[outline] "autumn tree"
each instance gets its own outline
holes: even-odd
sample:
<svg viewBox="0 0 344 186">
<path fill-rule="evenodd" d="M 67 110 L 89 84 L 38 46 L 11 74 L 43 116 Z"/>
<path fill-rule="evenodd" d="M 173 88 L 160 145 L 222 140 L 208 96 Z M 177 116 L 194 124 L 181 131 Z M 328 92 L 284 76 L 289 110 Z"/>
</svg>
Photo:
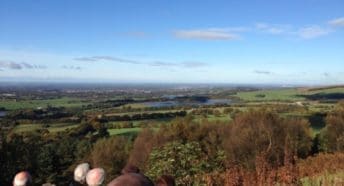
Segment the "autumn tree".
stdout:
<svg viewBox="0 0 344 186">
<path fill-rule="evenodd" d="M 334 110 L 327 115 L 326 120 L 326 126 L 320 134 L 319 138 L 320 142 L 320 150 L 327 152 L 344 151 L 344 101 L 342 101 L 337 104 Z"/>
<path fill-rule="evenodd" d="M 115 176 L 120 174 L 120 172 L 125 165 L 128 158 L 129 152 L 131 145 L 127 138 L 123 137 L 109 137 L 111 138 L 106 138 L 100 139 L 94 144 L 88 158 L 87 158 L 93 167 L 103 167 L 106 172 L 107 177 L 106 180 L 110 180 L 115 177 Z"/>
<path fill-rule="evenodd" d="M 308 122 L 301 120 L 290 120 L 279 117 L 277 114 L 263 110 L 253 110 L 248 112 L 242 113 L 237 115 L 234 120 L 229 126 L 227 132 L 227 136 L 224 142 L 224 149 L 226 152 L 227 158 L 229 165 L 238 165 L 238 164 L 247 168 L 253 169 L 255 165 L 254 161 L 257 156 L 262 153 L 265 153 L 268 161 L 275 166 L 283 163 L 283 159 L 285 143 L 287 136 L 290 140 L 292 151 L 300 155 L 306 155 L 310 151 L 311 145 L 311 136 Z"/>
</svg>

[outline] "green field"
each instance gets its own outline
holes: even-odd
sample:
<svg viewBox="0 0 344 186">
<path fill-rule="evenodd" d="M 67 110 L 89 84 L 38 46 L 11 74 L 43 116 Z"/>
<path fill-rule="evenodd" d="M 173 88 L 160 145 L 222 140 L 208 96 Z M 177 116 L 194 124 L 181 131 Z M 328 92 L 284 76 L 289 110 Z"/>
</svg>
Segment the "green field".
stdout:
<svg viewBox="0 0 344 186">
<path fill-rule="evenodd" d="M 325 94 L 336 93 L 344 93 L 344 87 L 336 87 L 334 88 L 330 88 L 312 89 L 308 89 L 288 88 L 282 89 L 266 90 L 262 90 L 246 92 L 239 92 L 234 96 L 236 96 L 245 101 L 289 101 L 287 102 L 296 101 L 302 101 L 306 99 L 303 95 Z"/>
<path fill-rule="evenodd" d="M 50 133 L 51 132 L 58 132 L 77 127 L 79 124 L 61 123 L 58 123 L 54 124 L 49 124 L 49 127 L 45 128 L 44 128 L 42 124 L 22 124 L 18 125 L 14 128 L 14 132 L 19 133 L 23 132 L 27 132 L 36 130 L 41 129 L 48 129 Z"/>
<path fill-rule="evenodd" d="M 319 93 L 344 93 L 344 87 L 336 87 L 334 88 L 326 88 L 312 89 L 308 89 L 308 93 L 314 94 Z"/>
<path fill-rule="evenodd" d="M 206 116 L 206 118 L 205 117 L 201 115 L 195 116 L 194 121 L 197 122 L 201 121 L 202 119 L 207 119 L 207 120 L 212 122 L 215 121 L 227 122 L 228 120 L 228 122 L 232 120 L 229 115 L 230 114 L 226 115 L 221 115 L 219 116 L 211 115 L 210 114 Z"/>
<path fill-rule="evenodd" d="M 265 90 L 254 91 L 246 92 L 238 92 L 236 95 L 236 96 L 245 101 L 293 101 L 304 100 L 304 98 L 303 97 L 297 96 L 300 92 L 298 92 L 298 90 L 294 88 L 289 88 L 287 89 Z"/>
<path fill-rule="evenodd" d="M 119 129 L 108 129 L 109 134 L 112 135 L 123 135 L 133 133 L 139 133 L 137 132 L 141 131 L 142 128 L 123 128 Z"/>
<path fill-rule="evenodd" d="M 43 108 L 49 106 L 47 105 L 51 105 L 55 107 L 80 107 L 87 104 L 81 100 L 76 98 L 71 98 L 66 97 L 62 98 L 53 99 L 37 100 L 23 100 L 19 101 L 11 100 L 0 101 L 0 107 L 2 107 L 8 110 L 12 110 L 28 108 L 36 108 L 41 107 Z"/>
</svg>

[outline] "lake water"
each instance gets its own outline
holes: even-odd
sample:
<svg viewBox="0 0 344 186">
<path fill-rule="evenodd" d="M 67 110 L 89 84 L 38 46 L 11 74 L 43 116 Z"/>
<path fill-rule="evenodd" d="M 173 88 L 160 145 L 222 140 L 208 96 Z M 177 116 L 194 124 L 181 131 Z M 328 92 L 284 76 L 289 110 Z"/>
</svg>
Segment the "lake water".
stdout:
<svg viewBox="0 0 344 186">
<path fill-rule="evenodd" d="M 158 102 L 160 101 L 152 102 L 146 102 L 142 103 L 146 106 L 151 107 L 165 107 L 182 106 L 194 106 L 211 105 L 227 104 L 231 104 L 232 102 L 232 100 L 228 99 L 208 99 L 207 101 L 203 102 L 190 102 L 172 101 L 164 101 Z"/>
<path fill-rule="evenodd" d="M 6 115 L 6 111 L 0 111 L 0 117 L 4 117 Z"/>
</svg>

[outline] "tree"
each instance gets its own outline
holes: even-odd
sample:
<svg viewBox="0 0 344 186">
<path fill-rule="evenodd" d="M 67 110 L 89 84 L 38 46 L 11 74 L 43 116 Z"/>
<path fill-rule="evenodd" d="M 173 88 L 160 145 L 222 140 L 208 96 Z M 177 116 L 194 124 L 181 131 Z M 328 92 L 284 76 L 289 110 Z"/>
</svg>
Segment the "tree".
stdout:
<svg viewBox="0 0 344 186">
<path fill-rule="evenodd" d="M 145 164 L 152 149 L 154 145 L 154 141 L 155 135 L 154 135 L 152 130 L 148 128 L 145 128 L 140 132 L 134 142 L 132 150 L 131 149 L 129 160 L 128 160 L 130 164 L 135 165 L 139 167 L 144 168 Z"/>
<path fill-rule="evenodd" d="M 338 103 L 334 110 L 327 115 L 326 120 L 326 126 L 320 134 L 319 136 L 320 144 L 320 150 L 323 151 L 327 152 L 344 151 L 344 101 Z"/>
<path fill-rule="evenodd" d="M 227 158 L 229 165 L 240 165 L 250 169 L 255 169 L 255 160 L 257 155 L 265 152 L 268 162 L 275 166 L 283 164 L 284 151 L 286 138 L 290 139 L 290 147 L 292 152 L 301 156 L 304 156 L 308 154 L 311 148 L 311 136 L 308 122 L 301 120 L 290 120 L 281 118 L 276 114 L 263 110 L 254 110 L 243 113 L 237 115 L 227 131 L 227 137 L 224 143 L 224 149 L 226 152 Z"/>
<path fill-rule="evenodd" d="M 56 183 L 56 177 L 58 173 L 57 171 L 58 167 L 58 158 L 55 152 L 57 147 L 54 143 L 49 144 L 45 145 L 40 149 L 40 151 L 37 157 L 37 172 L 36 176 L 35 183 L 40 184 L 46 183 L 47 182 Z"/>
<path fill-rule="evenodd" d="M 93 167 L 103 167 L 106 172 L 107 177 L 106 180 L 109 181 L 115 177 L 115 176 L 120 174 L 120 172 L 125 165 L 129 154 L 129 150 L 131 146 L 130 142 L 127 138 L 123 137 L 113 137 L 109 138 L 106 138 L 100 139 L 94 144 L 92 149 L 88 158 L 87 158 Z"/>
</svg>

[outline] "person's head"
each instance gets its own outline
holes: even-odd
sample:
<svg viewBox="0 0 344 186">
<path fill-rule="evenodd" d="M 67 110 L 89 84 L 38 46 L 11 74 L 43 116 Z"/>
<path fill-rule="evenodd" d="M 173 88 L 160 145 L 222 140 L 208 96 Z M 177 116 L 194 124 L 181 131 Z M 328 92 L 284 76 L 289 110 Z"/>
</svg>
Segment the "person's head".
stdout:
<svg viewBox="0 0 344 186">
<path fill-rule="evenodd" d="M 154 186 L 154 185 L 147 177 L 142 174 L 138 173 L 125 173 L 127 174 L 122 174 L 122 175 L 116 178 L 109 183 L 108 184 L 107 186 Z"/>
<path fill-rule="evenodd" d="M 102 184 L 105 178 L 105 173 L 104 169 L 100 168 L 95 168 L 91 170 L 87 173 L 86 178 L 86 182 L 88 185 L 89 186 L 98 186 Z"/>
<path fill-rule="evenodd" d="M 140 172 L 139 168 L 133 165 L 129 164 L 127 164 L 121 171 L 122 174 L 131 173 L 139 173 Z"/>
<path fill-rule="evenodd" d="M 74 180 L 81 183 L 85 183 L 86 179 L 87 172 L 89 171 L 90 167 L 88 163 L 84 163 L 80 164 L 75 168 L 74 173 Z"/>
<path fill-rule="evenodd" d="M 158 186 L 175 186 L 176 184 L 175 185 L 175 181 L 174 177 L 173 177 L 169 175 L 163 175 L 159 177 L 156 181 L 155 185 Z"/>
<path fill-rule="evenodd" d="M 13 182 L 13 186 L 30 186 L 32 182 L 32 180 L 30 174 L 26 171 L 22 171 L 18 173 L 17 173 L 14 178 Z"/>
</svg>

